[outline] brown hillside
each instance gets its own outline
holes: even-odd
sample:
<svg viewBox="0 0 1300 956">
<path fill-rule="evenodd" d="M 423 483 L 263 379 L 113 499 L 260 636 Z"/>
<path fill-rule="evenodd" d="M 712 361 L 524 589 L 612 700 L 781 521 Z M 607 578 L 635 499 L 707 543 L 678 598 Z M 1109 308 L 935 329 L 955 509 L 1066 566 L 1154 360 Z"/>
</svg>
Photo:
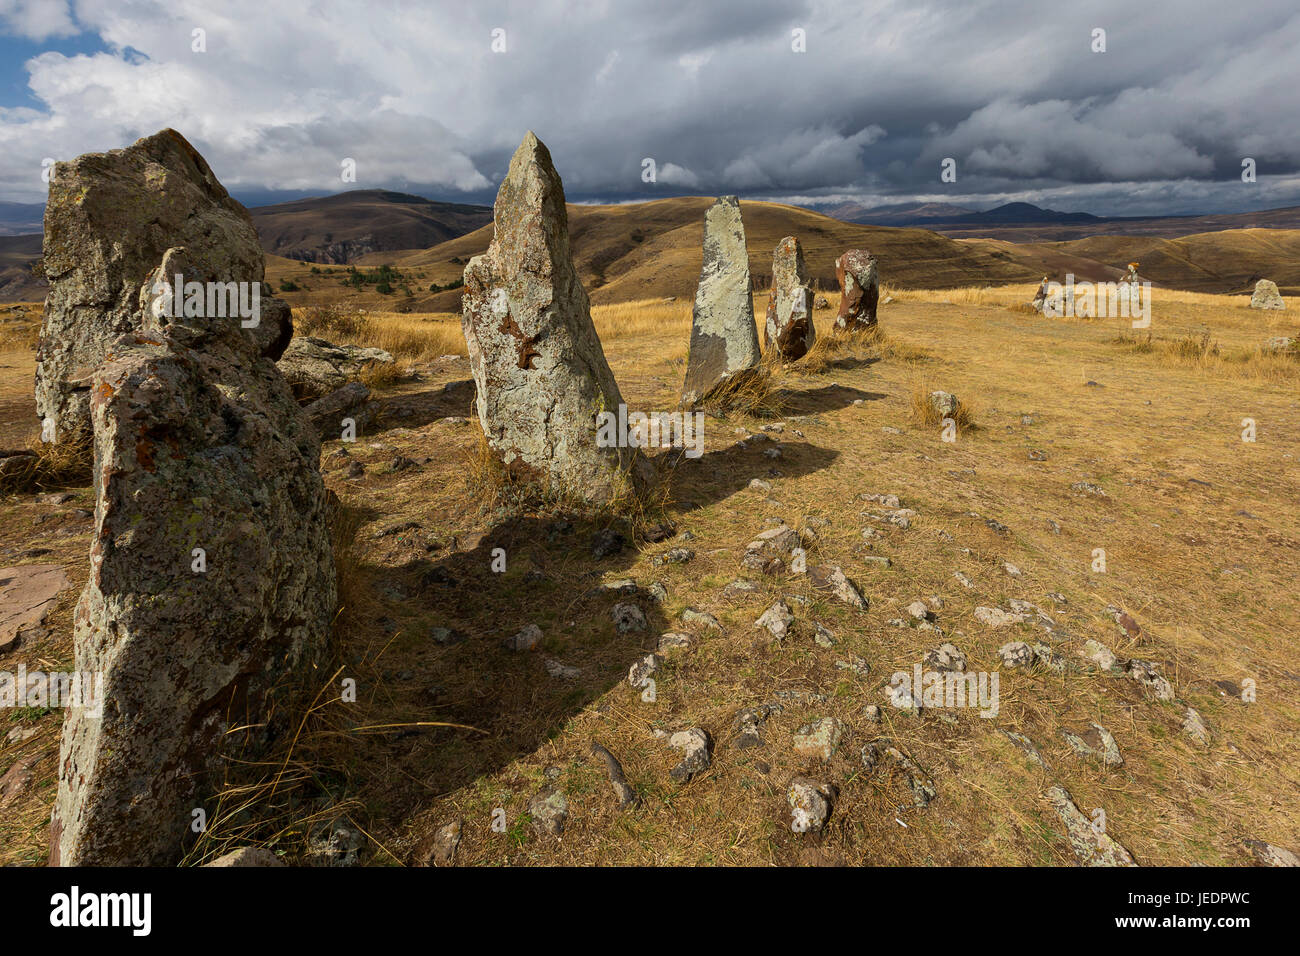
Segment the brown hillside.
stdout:
<svg viewBox="0 0 1300 956">
<path fill-rule="evenodd" d="M 1036 244 L 1018 247 L 1030 254 L 1037 253 L 1045 256 L 1057 251 L 1069 259 L 1083 258 L 1115 263 L 1139 260 L 1143 277 L 1165 286 L 1212 293 L 1234 293 L 1251 292 L 1257 279 L 1268 278 L 1276 282 L 1284 293 L 1300 291 L 1300 230 L 1255 228 L 1210 232 L 1170 239 L 1146 236 L 1103 236 L 1065 242 Z"/>
<path fill-rule="evenodd" d="M 741 201 L 755 284 L 762 288 L 770 275 L 772 250 L 783 236 L 794 235 L 801 239 L 810 270 L 826 291 L 835 288 L 834 261 L 847 248 L 864 247 L 878 256 L 882 279 L 894 286 L 940 288 L 1030 281 L 1041 277 L 1041 252 L 1026 254 L 1013 244 L 993 241 L 955 241 L 923 229 L 903 229 L 846 223 L 805 209 L 773 203 Z M 569 205 L 571 243 L 579 272 L 594 302 L 602 303 L 670 296 L 692 298 L 700 270 L 703 217 L 712 199 L 691 197 L 611 206 Z M 468 259 L 485 251 L 492 234 L 491 225 L 425 250 L 363 255 L 356 264 L 372 268 L 386 262 L 404 271 L 422 271 L 441 285 L 459 278 Z M 1091 276 L 1103 267 L 1093 261 L 1054 252 L 1054 257 L 1082 276 Z M 453 311 L 459 306 L 457 293 L 444 293 L 419 307 Z"/>
<path fill-rule="evenodd" d="M 32 273 L 32 264 L 42 257 L 42 235 L 0 236 L 0 302 L 13 302 L 43 299 L 46 291 L 46 282 Z"/>
<path fill-rule="evenodd" d="M 491 207 L 437 202 L 413 195 L 381 190 L 361 190 L 250 209 L 264 251 L 288 258 L 316 263 L 342 264 L 352 262 L 363 253 L 431 246 L 463 234 L 491 221 Z"/>
<path fill-rule="evenodd" d="M 845 249 L 861 246 L 877 254 L 882 281 L 895 289 L 937 289 L 1035 282 L 1045 274 L 1062 280 L 1067 273 L 1088 281 L 1117 280 L 1128 261 L 1141 261 L 1141 274 L 1161 286 L 1211 293 L 1248 292 L 1259 277 L 1273 278 L 1286 295 L 1300 290 L 1300 230 L 1262 229 L 1228 230 L 1170 239 L 1145 236 L 1108 236 L 1068 241 L 1019 244 L 1000 239 L 953 239 L 928 230 L 851 224 L 804 209 L 773 203 L 741 201 L 756 288 L 764 288 L 769 278 L 772 249 L 784 235 L 801 239 L 810 270 L 824 291 L 835 289 L 834 260 Z M 711 199 L 695 197 L 608 206 L 569 205 L 571 244 L 579 272 L 594 304 L 625 302 L 673 296 L 688 301 L 693 297 L 700 269 L 703 215 Z M 357 268 L 373 270 L 386 263 L 407 275 L 412 295 L 379 295 L 371 285 L 361 292 L 346 289 L 345 296 L 365 308 L 419 312 L 457 312 L 461 306 L 459 290 L 432 292 L 430 286 L 458 283 L 468 259 L 485 251 L 493 233 L 490 224 L 467 234 L 425 249 L 367 254 L 356 260 Z M 287 295 L 295 306 L 337 298 L 342 290 L 337 269 L 313 276 L 308 265 L 267 256 L 268 279 L 277 287 L 286 277 L 306 291 Z"/>
</svg>

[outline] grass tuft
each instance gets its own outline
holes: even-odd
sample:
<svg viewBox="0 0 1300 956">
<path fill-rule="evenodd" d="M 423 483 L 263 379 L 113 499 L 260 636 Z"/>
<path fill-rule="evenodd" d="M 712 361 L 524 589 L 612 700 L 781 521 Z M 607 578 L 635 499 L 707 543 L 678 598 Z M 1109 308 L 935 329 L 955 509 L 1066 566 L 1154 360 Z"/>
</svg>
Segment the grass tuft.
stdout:
<svg viewBox="0 0 1300 956">
<path fill-rule="evenodd" d="M 976 428 L 975 414 L 970 404 L 958 397 L 955 410 L 948 416 L 942 414 L 931 399 L 932 393 L 937 390 L 923 378 L 918 378 L 912 383 L 909 406 L 911 418 L 917 424 L 924 427 L 938 428 L 943 425 L 945 418 L 951 418 L 955 425 L 959 434 Z"/>
<path fill-rule="evenodd" d="M 82 441 L 65 441 L 57 444 L 42 442 L 37 434 L 28 439 L 25 450 L 30 453 L 10 458 L 4 471 L 0 473 L 0 492 L 6 494 L 49 490 L 57 488 L 83 487 L 92 483 L 93 445 L 88 438 Z"/>
</svg>

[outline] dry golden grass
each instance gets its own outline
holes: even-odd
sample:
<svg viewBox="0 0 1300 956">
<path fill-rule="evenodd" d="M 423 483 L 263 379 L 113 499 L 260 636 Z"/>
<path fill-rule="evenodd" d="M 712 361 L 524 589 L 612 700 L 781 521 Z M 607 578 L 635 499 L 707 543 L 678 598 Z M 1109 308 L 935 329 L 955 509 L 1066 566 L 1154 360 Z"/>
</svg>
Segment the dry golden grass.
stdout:
<svg viewBox="0 0 1300 956">
<path fill-rule="evenodd" d="M 918 425 L 930 429 L 941 429 L 950 418 L 959 434 L 976 427 L 975 413 L 968 402 L 956 395 L 956 408 L 947 415 L 943 414 L 932 396 L 936 389 L 922 376 L 913 382 L 910 392 L 910 406 L 911 420 Z"/>
<path fill-rule="evenodd" d="M 525 477 L 510 471 L 490 445 L 478 421 L 473 419 L 468 427 L 471 437 L 460 456 L 460 478 L 463 483 L 463 500 L 479 516 L 525 515 L 580 516 L 607 521 L 613 519 L 627 521 L 634 530 L 662 520 L 668 494 L 666 483 L 660 479 L 637 485 L 627 477 L 609 501 L 594 507 L 576 493 L 559 491 L 548 483 L 539 484 L 534 476 Z"/>
<path fill-rule="evenodd" d="M 335 342 L 383 349 L 399 360 L 426 362 L 448 354 L 463 355 L 467 352 L 458 316 L 449 313 L 405 314 L 391 312 L 361 311 L 345 305 L 330 304 L 294 310 L 295 332 L 306 335 L 316 335 Z"/>
<path fill-rule="evenodd" d="M 39 345 L 41 318 L 39 306 L 35 312 L 29 311 L 21 316 L 11 318 L 0 325 L 0 352 L 14 350 L 35 351 Z"/>
<path fill-rule="evenodd" d="M 698 537 L 696 561 L 677 569 L 652 569 L 645 554 L 622 574 L 664 579 L 669 593 L 666 627 L 684 605 L 716 614 L 725 633 L 696 632 L 694 648 L 664 665 L 658 707 L 646 707 L 627 687 L 611 687 L 566 719 L 536 748 L 438 799 L 412 822 L 408 840 L 422 848 L 432 828 L 454 818 L 468 823 L 457 862 L 464 864 L 992 863 L 1067 864 L 1074 861 L 1057 820 L 1037 796 L 1048 782 L 1063 781 L 1083 809 L 1105 806 L 1113 833 L 1145 863 L 1243 862 L 1235 834 L 1281 840 L 1297 811 L 1271 804 L 1270 790 L 1296 784 L 1281 744 L 1298 717 L 1286 701 L 1241 714 L 1209 692 L 1212 677 L 1261 672 L 1286 653 L 1279 622 L 1294 611 L 1284 580 L 1300 564 L 1284 543 L 1300 534 L 1294 518 L 1274 508 L 1266 512 L 1281 536 L 1262 580 L 1235 578 L 1231 594 L 1213 569 L 1253 560 L 1260 536 L 1222 527 L 1234 509 L 1277 498 L 1286 467 L 1270 452 L 1267 474 L 1257 476 L 1237 445 L 1186 432 L 1190 408 L 1205 408 L 1205 382 L 1186 364 L 1145 368 L 1143 355 L 1119 360 L 1106 324 L 1031 319 L 1004 307 L 913 302 L 881 309 L 895 357 L 834 371 L 841 384 L 885 394 L 860 409 L 821 409 L 824 424 L 802 423 L 809 445 L 787 444 L 787 462 L 817 446 L 838 449 L 841 458 L 806 473 L 786 471 L 771 507 L 742 490 L 711 499 L 707 471 L 733 489 L 763 469 L 762 459 L 730 458 L 724 437 L 710 442 L 714 465 L 680 472 L 703 506 L 676 517 Z M 971 625 L 973 607 L 1019 597 L 1049 608 L 1074 636 L 1046 638 L 1068 658 L 1091 636 L 1123 655 L 1163 661 L 1180 697 L 1196 706 L 1222 737 L 1206 752 L 1180 736 L 1181 709 L 1151 701 L 1131 682 L 1098 674 L 1003 673 L 1001 714 L 998 720 L 906 718 L 887 711 L 880 729 L 862 723 L 861 709 L 892 670 L 909 666 L 940 638 L 883 623 L 916 597 L 932 592 L 947 598 L 938 621 L 978 666 L 987 667 L 1006 640 L 1044 638 L 1031 627 L 1001 633 Z M 817 559 L 840 562 L 873 598 L 873 611 L 857 619 L 787 577 L 741 605 L 719 596 L 748 540 L 772 512 L 794 522 L 820 517 Z M 919 372 L 902 354 L 924 357 L 928 382 L 978 403 L 983 426 L 946 445 L 929 426 L 882 440 L 878 426 L 907 420 Z M 844 488 L 898 493 L 920 516 L 912 532 L 889 534 L 871 549 L 892 558 L 896 569 L 880 573 L 859 563 L 861 521 Z M 829 832 L 816 844 L 793 836 L 782 816 L 783 788 L 792 773 L 822 774 L 842 784 Z M 861 741 L 886 735 L 924 767 L 939 788 L 940 804 L 917 812 L 897 775 L 867 775 L 852 761 Z M 826 622 L 842 644 L 820 652 L 803 633 L 779 646 L 755 640 L 751 621 L 776 595 L 794 590 L 810 599 L 795 617 Z M 786 688 L 817 690 L 829 698 L 769 720 L 758 757 L 726 747 L 734 712 Z M 638 357 L 613 366 L 630 403 L 677 381 L 677 366 L 658 357 L 659 340 L 648 330 L 639 341 L 606 340 L 607 352 Z M 684 788 L 666 782 L 675 756 L 649 733 L 702 725 L 719 742 L 710 774 Z M 788 738 L 800 724 L 823 716 L 838 716 L 854 734 L 843 760 L 813 767 L 790 756 Z M 527 800 L 547 782 L 544 767 L 556 768 L 570 803 L 570 825 L 562 843 L 534 834 L 527 824 Z M 1069 751 L 1059 733 L 1101 721 L 1118 736 L 1127 762 L 1121 773 L 1102 772 Z M 634 813 L 613 807 L 601 766 L 586 755 L 593 738 L 617 754 L 644 805 Z M 1271 419 L 1287 400 L 1280 394 L 1241 391 L 1263 385 L 1219 379 L 1208 384 L 1228 410 L 1265 403 Z M 1171 457 L 1233 492 L 1210 513 L 1196 488 L 1161 476 Z M 1104 612 L 1106 602 L 1122 605 L 1142 621 L 1146 632 L 1137 643 L 1120 638 Z M 1035 739 L 1053 770 L 1031 766 L 996 730 L 1015 728 Z M 873 679 L 857 681 L 832 666 L 851 651 L 871 660 Z M 1110 502 L 1071 495 L 1068 485 L 1082 476 L 1105 483 Z M 496 837 L 468 822 L 487 819 L 498 806 L 512 823 L 509 836 Z M 1132 410 L 1142 395 L 1161 396 L 1160 409 L 1135 427 Z M 1109 575 L 1090 574 L 1089 554 L 1100 543 L 1112 553 Z M 804 386 L 789 378 L 793 409 L 823 385 L 812 375 Z M 965 513 L 972 508 L 1012 527 L 1005 539 Z M 1081 365 L 1109 386 L 1077 396 Z M 954 567 L 975 580 L 975 593 L 954 586 Z M 1000 571 L 1003 557 L 1027 570 L 1019 581 Z M 1051 450 L 1046 463 L 1024 456 L 1029 443 Z M 1250 644 L 1210 640 L 1226 626 Z M 1216 527 L 1213 550 L 1187 549 Z M 1042 594 L 1063 591 L 1070 603 L 1057 609 Z M 1190 494 L 1180 519 L 1170 519 L 1167 508 Z M 723 437 L 740 418 L 729 414 L 715 429 Z"/>
<path fill-rule="evenodd" d="M 593 323 L 602 342 L 651 335 L 662 336 L 666 357 L 684 356 L 689 339 L 693 303 L 687 299 L 664 303 L 661 298 L 605 305 L 593 305 L 592 310 Z"/>
<path fill-rule="evenodd" d="M 83 486 L 90 481 L 93 462 L 93 446 L 89 441 L 79 442 L 66 441 L 56 444 L 42 442 L 38 433 L 33 433 L 26 442 L 26 449 L 33 454 L 15 458 L 13 463 L 0 477 L 0 494 L 37 491 L 47 491 L 58 488 Z"/>
<path fill-rule="evenodd" d="M 1247 310 L 1238 300 L 1157 299 L 1150 345 L 1123 321 L 1052 319 L 1019 311 L 1034 287 L 954 297 L 952 290 L 882 304 L 875 341 L 833 342 L 828 312 L 815 314 L 824 344 L 805 374 L 792 362 L 779 384 L 787 408 L 778 461 L 733 434 L 755 424 L 734 411 L 707 420 L 704 457 L 673 468 L 668 518 L 693 537 L 689 564 L 654 564 L 675 539 L 592 559 L 592 531 L 648 519 L 558 520 L 545 508 L 505 508 L 479 465 L 481 431 L 441 421 L 456 409 L 441 387 L 466 378 L 464 362 L 438 363 L 419 381 L 393 382 L 379 399 L 417 406 L 411 421 L 348 449 L 369 470 L 358 480 L 331 466 L 325 478 L 357 518 L 338 654 L 366 690 L 356 710 L 335 709 L 333 673 L 316 675 L 321 695 L 295 746 L 245 788 L 282 771 L 298 802 L 232 789 L 224 837 L 205 856 L 245 838 L 296 853 L 308 823 L 345 816 L 369 838 L 371 864 L 421 863 L 437 826 L 464 821 L 458 865 L 1069 865 L 1076 861 L 1041 791 L 1059 781 L 1085 813 L 1104 807 L 1110 832 L 1145 865 L 1242 865 L 1246 837 L 1298 848 L 1300 768 L 1292 757 L 1300 712 L 1292 687 L 1300 537 L 1294 450 L 1300 442 L 1292 380 L 1270 378 L 1291 356 L 1238 360 L 1296 320 Z M 895 670 L 907 670 L 943 639 L 958 644 L 975 671 L 997 668 L 998 649 L 1009 640 L 1042 641 L 1073 663 L 1088 638 L 1161 667 L 1179 700 L 1157 702 L 1130 679 L 1089 671 L 1001 670 L 1000 714 L 989 720 L 967 711 L 884 712 L 878 725 L 862 715 Z M 671 408 L 681 384 L 690 304 L 653 302 L 593 310 L 607 356 L 630 408 Z M 872 601 L 867 612 L 852 612 L 811 587 L 805 575 L 752 575 L 739 564 L 747 543 L 773 518 L 817 530 L 809 564 L 838 563 Z M 785 790 L 795 774 L 829 780 L 841 789 L 822 837 L 791 833 Z M 861 746 L 884 737 L 910 755 L 936 783 L 938 802 L 917 810 L 900 774 L 863 768 Z M 616 634 L 600 584 L 624 578 L 664 584 L 663 604 L 637 597 L 649 620 L 645 633 Z M 979 426 L 946 443 L 932 424 L 910 424 L 916 394 L 950 390 L 978 414 Z M 712 767 L 685 786 L 667 776 L 679 757 L 655 734 L 702 726 L 716 741 Z M 627 684 L 628 666 L 669 630 L 691 632 L 691 648 L 665 653 L 653 705 Z M 1115 734 L 1126 764 L 1109 771 L 1073 754 L 1060 735 L 1095 720 Z M 828 716 L 844 722 L 848 737 L 830 762 L 800 758 L 790 740 L 800 726 Z M 915 514 L 908 530 L 876 526 L 881 536 L 864 539 L 863 492 L 896 493 Z M 973 610 L 1017 599 L 1043 607 L 1059 626 L 983 627 Z M 530 798 L 551 785 L 566 792 L 571 814 L 561 841 L 530 826 Z M 754 751 L 730 746 L 739 708 L 780 701 Z M 613 751 L 642 802 L 636 810 L 618 808 L 592 741 Z M 781 644 L 762 637 L 752 623 L 774 601 L 792 596 L 796 631 Z M 936 632 L 889 623 L 925 595 L 943 596 Z M 537 652 L 507 653 L 499 641 L 532 622 L 544 632 Z M 1196 707 L 1215 735 L 1206 747 L 1181 732 L 1185 706 Z M 1001 731 L 1023 732 L 1038 745 L 1051 770 L 1031 765 Z M 1143 627 L 1131 638 L 1110 620 L 1107 604 L 1127 609 Z M 1260 683 L 1256 704 L 1222 693 L 1247 677 Z M 428 638 L 435 625 L 464 631 L 465 642 L 441 647 Z M 714 614 L 721 632 L 682 622 L 685 607 Z M 396 453 L 430 461 L 397 474 L 381 468 Z M 737 576 L 755 581 L 757 595 L 723 596 Z M 45 796 L 32 795 L 20 812 L 49 815 Z M 835 634 L 834 648 L 812 641 L 813 621 Z M 1258 421 L 1258 442 L 1241 441 L 1241 418 Z M 488 570 L 494 547 L 510 556 L 504 574 Z M 869 662 L 866 676 L 839 667 L 853 654 Z M 0 861 L 33 859 L 27 844 L 0 854 Z M 577 676 L 553 676 L 547 660 L 577 668 Z M 1106 573 L 1092 570 L 1096 548 L 1107 552 Z M 476 508 L 473 487 L 487 486 L 489 504 Z M 1105 498 L 1073 488 L 1082 481 L 1104 489 Z M 259 829 L 233 813 L 243 800 Z M 489 827 L 499 809 L 507 832 Z"/>
<path fill-rule="evenodd" d="M 1300 380 L 1300 351 L 1294 348 L 1280 351 L 1266 350 L 1263 346 L 1223 348 L 1207 328 L 1198 334 L 1186 334 L 1171 338 L 1156 337 L 1150 332 L 1143 334 L 1122 332 L 1112 340 L 1112 344 L 1127 352 L 1137 355 L 1150 355 L 1166 366 L 1192 370 L 1212 376 L 1225 376 L 1268 384 L 1283 384 Z"/>
</svg>

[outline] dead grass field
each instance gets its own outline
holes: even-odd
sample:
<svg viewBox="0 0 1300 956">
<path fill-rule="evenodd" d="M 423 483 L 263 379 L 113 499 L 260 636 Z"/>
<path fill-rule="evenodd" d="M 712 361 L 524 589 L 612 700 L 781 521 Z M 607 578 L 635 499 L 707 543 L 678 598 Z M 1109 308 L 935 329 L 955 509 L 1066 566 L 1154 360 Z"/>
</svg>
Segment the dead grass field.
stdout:
<svg viewBox="0 0 1300 956">
<path fill-rule="evenodd" d="M 349 447 L 327 443 L 321 464 L 356 533 L 347 564 L 338 671 L 320 674 L 318 710 L 286 759 L 292 780 L 276 798 L 257 794 L 267 822 L 216 826 L 192 859 L 256 838 L 297 859 L 313 822 L 344 817 L 367 836 L 367 863 L 410 866 L 426 859 L 437 826 L 464 821 L 457 865 L 1073 864 L 1063 827 L 1041 794 L 1060 782 L 1085 814 L 1104 807 L 1108 831 L 1143 865 L 1252 863 L 1242 840 L 1259 839 L 1300 851 L 1299 664 L 1295 640 L 1300 572 L 1300 361 L 1258 352 L 1265 339 L 1298 331 L 1293 313 L 1255 313 L 1241 299 L 1168 292 L 1156 296 L 1151 341 L 1212 340 L 1218 352 L 1134 347 L 1127 320 L 1049 319 L 1023 310 L 1034 286 L 899 292 L 879 310 L 883 340 L 849 342 L 778 372 L 785 418 L 707 418 L 703 457 L 674 465 L 665 520 L 693 538 L 641 544 L 599 561 L 590 555 L 591 521 L 499 507 L 470 488 L 477 437 L 464 358 L 458 315 L 372 315 L 373 340 L 413 365 L 419 377 L 383 389 L 381 425 Z M 628 407 L 649 412 L 674 408 L 684 369 L 690 301 L 596 306 L 594 319 Z M 91 489 L 58 506 L 15 495 L 0 502 L 2 562 L 63 562 L 72 578 L 45 640 L 17 652 L 31 664 L 69 665 L 71 609 L 86 573 Z M 928 708 L 912 717 L 888 707 L 881 688 L 943 640 L 960 647 L 974 672 L 998 668 L 997 648 L 1010 640 L 1041 641 L 1080 668 L 1066 672 L 1001 669 L 999 714 Z M 37 784 L 0 813 L 0 864 L 43 861 L 61 715 L 18 712 L 0 719 L 0 769 L 31 756 Z M 865 613 L 829 601 L 800 575 L 765 577 L 740 567 L 746 544 L 774 518 L 817 531 L 808 564 L 839 564 L 871 600 Z M 1132 680 L 1082 668 L 1086 639 L 1160 666 L 1178 700 L 1157 701 Z M 796 774 L 835 784 L 840 790 L 823 835 L 792 833 L 785 789 Z M 951 443 L 911 418 L 917 388 L 949 390 L 974 409 L 974 425 Z M 938 798 L 918 810 L 900 774 L 863 767 L 862 747 L 888 737 L 932 778 Z M 711 768 L 682 786 L 667 774 L 681 756 L 656 734 L 702 726 L 715 741 Z M 690 648 L 665 652 L 653 704 L 627 683 L 628 668 L 669 630 L 690 633 Z M 1114 733 L 1125 763 L 1110 771 L 1073 753 L 1060 734 L 1094 721 Z M 799 726 L 829 716 L 845 723 L 846 736 L 829 762 L 798 756 L 790 742 Z M 1052 633 L 1031 622 L 993 629 L 974 619 L 976 606 L 1007 606 L 1013 597 L 1035 603 L 1056 620 Z M 562 787 L 570 809 L 562 836 L 541 835 L 529 823 L 529 800 L 545 786 Z M 779 702 L 757 749 L 732 747 L 732 717 L 743 707 Z M 864 494 L 896 494 L 915 514 L 908 529 L 872 524 Z M 0 355 L 0 400 L 30 392 L 31 353 Z M 620 810 L 593 741 L 618 756 L 641 806 Z M 782 644 L 752 626 L 765 608 L 789 595 L 797 624 Z M 610 609 L 620 599 L 639 602 L 650 624 L 644 633 L 617 634 Z M 911 601 L 941 595 L 933 631 L 897 624 Z M 666 587 L 663 604 L 600 587 L 623 578 Z M 533 622 L 544 632 L 536 651 L 511 654 L 499 642 Z M 1186 704 L 1200 712 L 1214 735 L 1205 746 L 1181 733 Z M 1039 746 L 1048 770 L 1029 761 L 1001 731 L 1022 732 Z M 716 615 L 720 632 L 681 622 L 686 607 Z M 774 423 L 778 460 L 763 454 L 774 442 L 739 441 Z M 653 564 L 671 546 L 695 551 L 687 564 Z M 358 680 L 359 703 L 338 701 L 341 676 Z M 1120 629 L 1106 606 L 1127 610 L 1141 633 Z M 758 592 L 733 597 L 722 588 L 743 576 Z M 834 633 L 833 648 L 812 641 L 814 621 Z M 16 744 L 3 735 L 18 725 L 38 732 Z M 577 669 L 577 676 L 551 676 L 547 659 Z M 490 569 L 495 547 L 508 555 L 504 574 Z M 439 643 L 434 628 L 450 628 L 464 640 Z M 1237 689 L 1248 678 L 1258 695 L 1246 704 Z M 1254 420 L 1256 442 L 1242 441 L 1243 419 Z M 362 478 L 343 477 L 351 461 L 366 466 Z M 863 716 L 869 704 L 882 705 L 880 724 Z M 1105 549 L 1106 572 L 1093 571 L 1096 549 Z M 836 667 L 860 656 L 868 673 Z M 393 471 L 398 454 L 420 464 Z M 834 310 L 815 313 L 822 334 Z"/>
</svg>

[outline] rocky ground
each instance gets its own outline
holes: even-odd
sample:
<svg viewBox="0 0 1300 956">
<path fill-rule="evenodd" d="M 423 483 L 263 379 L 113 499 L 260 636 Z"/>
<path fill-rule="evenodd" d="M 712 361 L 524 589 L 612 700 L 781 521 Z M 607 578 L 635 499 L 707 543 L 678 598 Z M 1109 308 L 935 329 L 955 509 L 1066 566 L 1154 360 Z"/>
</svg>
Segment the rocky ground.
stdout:
<svg viewBox="0 0 1300 956">
<path fill-rule="evenodd" d="M 846 348 L 819 371 L 784 374 L 779 414 L 706 419 L 703 457 L 675 463 L 664 511 L 600 523 L 511 509 L 476 493 L 478 433 L 464 358 L 444 358 L 377 392 L 380 420 L 354 443 L 327 442 L 321 466 L 356 532 L 345 580 L 338 671 L 320 675 L 319 711 L 292 753 L 289 797 L 254 793 L 249 810 L 219 818 L 193 858 L 206 859 L 256 836 L 295 861 L 392 864 L 1240 864 L 1287 861 L 1300 831 L 1295 581 L 1300 573 L 1299 374 L 1199 365 L 1115 344 L 1125 321 L 1052 320 L 1006 306 L 944 302 L 941 294 L 881 304 L 886 346 Z M 0 651 L 0 669 L 69 666 L 71 608 L 85 579 L 93 494 L 87 486 L 11 496 L 0 503 L 0 564 L 60 567 L 71 581 L 14 650 Z M 0 718 L 0 863 L 41 863 L 54 790 L 60 713 L 16 711 Z M 687 322 L 654 333 L 604 338 L 605 351 L 630 409 L 672 409 L 682 380 Z M 1155 311 L 1156 339 L 1209 330 L 1228 347 L 1293 333 L 1285 319 L 1228 300 Z M 999 675 L 998 714 L 947 706 L 897 707 L 889 678 L 914 668 Z M 33 426 L 30 351 L 0 354 L 0 446 L 20 445 Z M 913 416 L 913 398 L 936 388 L 960 396 L 976 422 L 951 442 Z M 1255 421 L 1255 442 L 1241 440 L 1245 418 Z M 821 333 L 834 310 L 816 313 Z"/>
</svg>

